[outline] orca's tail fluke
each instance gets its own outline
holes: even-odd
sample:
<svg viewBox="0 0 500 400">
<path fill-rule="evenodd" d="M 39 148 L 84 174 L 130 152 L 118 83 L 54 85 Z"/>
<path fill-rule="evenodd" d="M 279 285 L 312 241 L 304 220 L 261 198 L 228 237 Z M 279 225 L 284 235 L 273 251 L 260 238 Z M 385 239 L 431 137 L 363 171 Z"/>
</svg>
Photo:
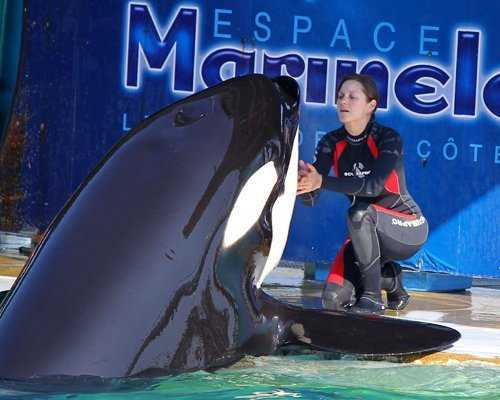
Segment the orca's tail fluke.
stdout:
<svg viewBox="0 0 500 400">
<path fill-rule="evenodd" d="M 268 318 L 278 316 L 282 322 L 284 329 L 282 336 L 284 344 L 301 344 L 320 350 L 374 357 L 381 356 L 397 356 L 421 354 L 443 350 L 449 347 L 460 338 L 460 333 L 451 328 L 435 324 L 400 319 L 375 315 L 365 315 L 320 309 L 306 309 L 281 302 L 261 291 L 260 296 L 263 306 L 263 312 Z"/>
</svg>

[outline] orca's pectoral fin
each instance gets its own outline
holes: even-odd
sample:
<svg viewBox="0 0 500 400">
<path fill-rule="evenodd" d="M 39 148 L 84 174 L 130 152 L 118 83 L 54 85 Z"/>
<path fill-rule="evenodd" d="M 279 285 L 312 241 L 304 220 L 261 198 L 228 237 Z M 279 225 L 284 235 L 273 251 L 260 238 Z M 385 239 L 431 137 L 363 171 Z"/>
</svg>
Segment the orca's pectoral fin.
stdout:
<svg viewBox="0 0 500 400">
<path fill-rule="evenodd" d="M 306 345 L 316 349 L 328 351 L 368 356 L 391 356 L 415 354 L 438 351 L 449 347 L 460 338 L 460 333 L 451 328 L 435 324 L 405 320 L 375 315 L 363 315 L 345 312 L 338 312 L 319 309 L 307 309 L 282 303 L 268 295 L 264 294 L 261 298 L 264 304 L 264 313 L 269 316 L 278 315 L 285 327 L 286 331 L 283 338 L 285 343 Z"/>
</svg>

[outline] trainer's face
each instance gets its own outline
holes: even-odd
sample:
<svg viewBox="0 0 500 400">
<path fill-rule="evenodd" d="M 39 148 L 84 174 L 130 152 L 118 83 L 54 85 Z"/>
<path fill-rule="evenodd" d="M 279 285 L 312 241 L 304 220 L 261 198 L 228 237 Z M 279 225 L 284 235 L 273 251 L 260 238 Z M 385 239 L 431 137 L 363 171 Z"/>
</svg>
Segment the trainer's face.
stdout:
<svg viewBox="0 0 500 400">
<path fill-rule="evenodd" d="M 347 80 L 342 85 L 339 90 L 336 104 L 338 117 L 341 123 L 351 125 L 366 124 L 370 119 L 373 111 L 376 105 L 376 101 L 374 100 L 369 101 L 365 93 L 364 93 L 362 84 L 353 80 Z"/>
</svg>

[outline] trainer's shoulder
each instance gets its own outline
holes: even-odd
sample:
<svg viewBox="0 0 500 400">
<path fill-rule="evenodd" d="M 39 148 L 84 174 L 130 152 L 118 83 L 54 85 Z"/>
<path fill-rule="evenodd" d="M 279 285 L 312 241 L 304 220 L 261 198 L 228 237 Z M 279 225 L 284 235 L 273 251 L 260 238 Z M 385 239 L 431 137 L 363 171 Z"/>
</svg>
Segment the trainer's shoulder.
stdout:
<svg viewBox="0 0 500 400">
<path fill-rule="evenodd" d="M 328 142 L 334 145 L 336 143 L 340 141 L 345 139 L 346 135 L 345 129 L 342 127 L 339 128 L 328 132 L 321 138 L 326 142 Z"/>
<path fill-rule="evenodd" d="M 395 141 L 400 143 L 402 142 L 401 137 L 397 130 L 391 127 L 382 125 L 374 121 L 371 133 L 375 140 L 375 142 L 391 141 Z"/>
<path fill-rule="evenodd" d="M 333 151 L 337 142 L 338 142 L 345 138 L 345 132 L 343 128 L 339 128 L 328 132 L 322 136 L 317 145 L 317 149 L 323 152 Z"/>
</svg>

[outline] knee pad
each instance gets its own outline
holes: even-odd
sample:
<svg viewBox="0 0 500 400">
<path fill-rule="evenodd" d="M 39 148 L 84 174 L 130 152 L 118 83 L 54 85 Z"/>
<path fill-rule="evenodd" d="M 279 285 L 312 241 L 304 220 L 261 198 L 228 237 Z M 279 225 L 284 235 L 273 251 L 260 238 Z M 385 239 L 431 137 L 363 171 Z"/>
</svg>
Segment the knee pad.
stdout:
<svg viewBox="0 0 500 400">
<path fill-rule="evenodd" d="M 359 203 L 349 208 L 348 213 L 348 224 L 356 229 L 360 229 L 362 223 L 365 218 L 370 217 L 374 221 L 372 209 L 371 209 L 369 204 L 363 203 Z"/>
<path fill-rule="evenodd" d="M 380 256 L 380 251 L 376 228 L 376 223 L 377 219 L 376 212 L 369 204 L 361 203 L 350 208 L 348 215 L 348 230 L 351 237 L 357 261 L 359 261 L 362 273 L 364 268 L 370 267 L 375 260 Z"/>
<path fill-rule="evenodd" d="M 327 309 L 341 311 L 345 311 L 349 307 L 356 303 L 356 295 L 354 286 L 350 282 L 346 281 L 344 285 L 340 285 L 333 283 L 326 283 L 323 289 L 322 296 L 322 301 L 323 307 Z"/>
</svg>

